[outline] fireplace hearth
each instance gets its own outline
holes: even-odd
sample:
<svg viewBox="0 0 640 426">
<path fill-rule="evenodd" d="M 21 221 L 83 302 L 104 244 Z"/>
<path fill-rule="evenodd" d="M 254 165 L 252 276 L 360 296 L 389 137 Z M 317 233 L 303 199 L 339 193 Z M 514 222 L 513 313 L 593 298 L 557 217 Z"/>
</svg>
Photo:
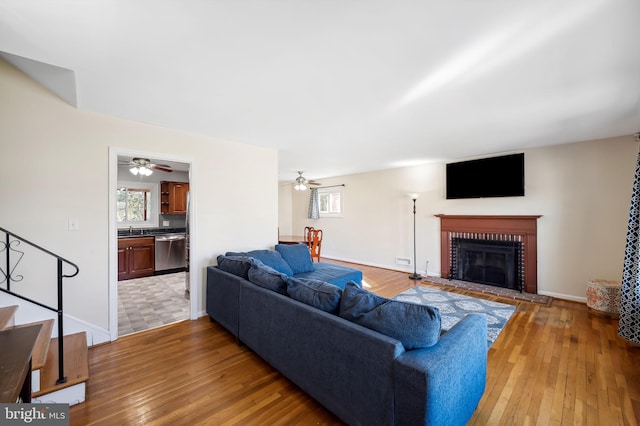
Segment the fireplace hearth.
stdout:
<svg viewBox="0 0 640 426">
<path fill-rule="evenodd" d="M 488 239 L 462 238 L 451 238 L 451 264 L 450 279 L 454 279 L 506 288 L 521 291 L 523 282 L 522 271 L 522 243 L 518 241 L 499 241 Z"/>
</svg>

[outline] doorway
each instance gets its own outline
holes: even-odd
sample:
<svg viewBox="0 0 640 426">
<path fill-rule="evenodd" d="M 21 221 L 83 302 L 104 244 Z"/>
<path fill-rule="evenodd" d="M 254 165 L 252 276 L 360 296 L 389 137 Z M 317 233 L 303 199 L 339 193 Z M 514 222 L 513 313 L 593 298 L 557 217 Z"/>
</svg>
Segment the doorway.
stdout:
<svg viewBox="0 0 640 426">
<path fill-rule="evenodd" d="M 192 220 L 192 212 L 187 208 L 186 197 L 181 204 L 168 209 L 168 184 L 179 187 L 186 192 L 193 184 L 191 177 L 192 161 L 159 154 L 110 149 L 110 156 L 110 245 L 110 264 L 109 319 L 111 340 L 129 334 L 192 318 L 199 295 L 188 272 L 188 250 L 193 250 L 193 245 L 183 243 L 190 240 L 193 227 L 189 225 Z M 171 252 L 171 263 L 165 260 Z M 162 250 L 154 250 L 160 243 Z M 176 258 L 182 258 L 182 262 L 176 263 Z"/>
</svg>

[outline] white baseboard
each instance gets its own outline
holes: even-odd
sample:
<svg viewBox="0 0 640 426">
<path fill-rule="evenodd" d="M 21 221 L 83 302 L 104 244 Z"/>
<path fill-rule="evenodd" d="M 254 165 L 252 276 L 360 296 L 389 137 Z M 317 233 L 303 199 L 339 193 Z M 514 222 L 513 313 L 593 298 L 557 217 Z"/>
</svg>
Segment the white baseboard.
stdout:
<svg viewBox="0 0 640 426">
<path fill-rule="evenodd" d="M 84 331 L 87 335 L 87 345 L 91 346 L 103 343 L 110 342 L 111 340 L 109 331 L 69 315 L 64 314 L 65 328 L 65 332 L 70 334 Z"/>
<path fill-rule="evenodd" d="M 411 274 L 414 272 L 412 267 L 401 267 L 398 265 L 390 265 L 367 262 L 359 260 L 322 255 L 322 258 L 346 262 L 359 264 L 367 266 L 376 267 L 406 273 Z M 417 270 L 417 274 L 421 275 L 425 275 L 425 271 Z M 439 275 L 433 274 L 428 274 L 435 277 Z"/>
<path fill-rule="evenodd" d="M 559 293 L 544 291 L 538 291 L 538 294 L 549 296 L 555 298 L 567 300 L 576 302 L 585 303 L 586 305 L 586 297 L 578 297 L 576 296 Z"/>
<path fill-rule="evenodd" d="M 26 324 L 32 322 L 53 319 L 55 322 L 52 332 L 52 337 L 58 337 L 57 320 L 57 313 L 34 304 L 4 292 L 0 292 L 0 306 L 6 306 L 17 305 L 18 307 L 14 317 L 15 321 L 15 325 Z M 64 334 L 66 335 L 81 332 L 85 332 L 87 337 L 87 345 L 90 346 L 111 341 L 109 331 L 84 321 L 64 313 Z"/>
</svg>

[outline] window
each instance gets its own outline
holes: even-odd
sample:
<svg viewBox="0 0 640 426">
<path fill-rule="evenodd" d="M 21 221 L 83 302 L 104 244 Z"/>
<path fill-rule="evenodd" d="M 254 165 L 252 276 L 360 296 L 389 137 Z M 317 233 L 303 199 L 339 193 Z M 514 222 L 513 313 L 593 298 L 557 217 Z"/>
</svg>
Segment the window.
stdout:
<svg viewBox="0 0 640 426">
<path fill-rule="evenodd" d="M 342 189 L 330 188 L 325 189 L 321 188 L 318 190 L 320 217 L 343 217 L 343 198 Z"/>
<path fill-rule="evenodd" d="M 123 187 L 118 189 L 117 193 L 118 199 L 118 222 L 144 222 L 149 219 L 151 212 L 151 191 L 146 189 L 129 188 Z"/>
<path fill-rule="evenodd" d="M 157 184 L 122 182 L 118 184 L 116 205 L 118 227 L 134 226 L 139 227 L 157 226 L 158 222 L 158 213 L 155 205 L 158 204 L 157 191 Z"/>
</svg>

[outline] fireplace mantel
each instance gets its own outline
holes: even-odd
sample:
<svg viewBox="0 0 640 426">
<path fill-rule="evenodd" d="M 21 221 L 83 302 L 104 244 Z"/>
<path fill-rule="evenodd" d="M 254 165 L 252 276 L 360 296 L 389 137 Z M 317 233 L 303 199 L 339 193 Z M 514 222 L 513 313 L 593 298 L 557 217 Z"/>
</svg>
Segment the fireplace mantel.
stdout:
<svg viewBox="0 0 640 426">
<path fill-rule="evenodd" d="M 451 266 L 451 233 L 491 234 L 512 235 L 517 237 L 522 241 L 524 248 L 524 290 L 528 293 L 537 294 L 537 220 L 541 215 L 512 216 L 506 215 L 453 215 L 437 214 L 441 222 L 441 277 L 449 278 Z"/>
</svg>

